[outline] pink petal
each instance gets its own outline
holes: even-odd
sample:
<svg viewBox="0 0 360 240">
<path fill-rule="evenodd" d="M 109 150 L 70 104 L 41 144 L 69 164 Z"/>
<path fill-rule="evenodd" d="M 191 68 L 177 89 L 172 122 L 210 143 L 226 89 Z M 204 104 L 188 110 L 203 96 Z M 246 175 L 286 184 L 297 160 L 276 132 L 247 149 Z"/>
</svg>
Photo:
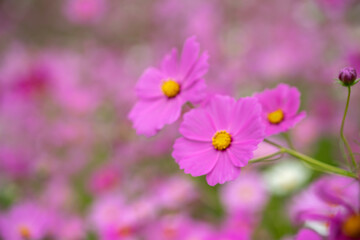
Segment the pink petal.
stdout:
<svg viewBox="0 0 360 240">
<path fill-rule="evenodd" d="M 285 93 L 285 95 L 283 101 L 284 101 L 283 106 L 283 110 L 287 115 L 288 116 L 294 116 L 298 112 L 300 105 L 300 93 L 296 87 L 291 87 L 285 84 L 280 84 L 279 87 L 281 87 Z"/>
<path fill-rule="evenodd" d="M 255 98 L 249 97 L 247 98 L 243 98 L 238 100 L 233 108 L 232 113 L 231 120 L 229 124 L 229 127 L 232 134 L 239 139 L 263 138 L 265 127 L 262 123 L 261 116 L 262 111 L 261 106 Z"/>
<path fill-rule="evenodd" d="M 178 66 L 177 62 L 178 54 L 176 49 L 172 49 L 172 51 L 168 54 L 165 57 L 162 63 L 162 70 L 165 74 L 166 75 L 173 78 L 177 77 L 178 73 Z"/>
<path fill-rule="evenodd" d="M 240 143 L 232 143 L 230 147 L 227 150 L 232 163 L 233 164 L 238 167 L 243 167 L 247 165 L 249 160 L 253 158 L 253 151 L 257 148 L 257 144 L 254 143 L 256 142 L 252 142 L 248 141 L 250 142 Z"/>
<path fill-rule="evenodd" d="M 183 88 L 186 89 L 192 86 L 194 83 L 195 82 L 202 78 L 207 72 L 209 68 L 208 60 L 209 56 L 207 52 L 204 52 L 196 62 L 192 68 L 186 75 L 184 78 Z"/>
<path fill-rule="evenodd" d="M 213 135 L 215 134 L 216 130 L 212 122 L 211 118 L 208 114 L 204 109 L 193 109 L 184 115 L 184 119 L 181 125 L 179 130 L 182 135 L 186 138 L 191 140 L 200 141 L 211 142 L 212 140 Z"/>
<path fill-rule="evenodd" d="M 192 88 L 188 88 L 185 90 L 182 89 L 182 91 L 180 95 L 180 97 L 184 99 L 184 103 L 188 101 L 194 104 L 200 103 L 203 99 L 205 99 L 207 93 L 206 92 L 206 86 L 205 81 L 204 79 L 200 79 L 194 83 L 191 87 Z"/>
<path fill-rule="evenodd" d="M 154 135 L 166 124 L 170 124 L 176 121 L 180 117 L 182 103 L 180 99 L 178 98 L 169 99 L 165 98 L 161 98 L 154 101 L 140 101 L 134 106 L 129 115 L 129 119 L 133 121 L 133 125 L 136 130 L 137 134 L 142 134 L 149 137 Z"/>
<path fill-rule="evenodd" d="M 194 36 L 189 38 L 185 41 L 181 57 L 180 66 L 180 72 L 185 76 L 187 76 L 193 67 L 199 55 L 200 49 L 199 43 L 196 41 L 196 37 Z"/>
<path fill-rule="evenodd" d="M 276 94 L 276 92 L 274 92 L 274 89 L 267 89 L 263 91 L 264 92 L 254 94 L 254 97 L 257 98 L 262 107 L 262 111 L 264 112 L 265 116 L 269 113 L 275 111 L 279 109 L 282 105 L 281 106 L 282 99 L 280 94 Z"/>
<path fill-rule="evenodd" d="M 209 173 L 214 167 L 216 163 L 218 155 L 217 151 L 213 147 L 210 143 L 193 141 L 184 138 L 180 138 L 176 140 L 174 146 L 174 150 L 172 155 L 177 163 L 180 165 L 180 169 L 184 169 L 184 172 L 193 176 L 200 176 Z"/>
<path fill-rule="evenodd" d="M 302 229 L 298 234 L 296 237 L 296 240 L 321 240 L 322 238 L 321 236 L 312 230 L 308 229 Z"/>
<path fill-rule="evenodd" d="M 335 205 L 340 205 L 347 209 L 347 211 L 354 214 L 354 210 L 352 206 L 345 200 L 341 197 L 332 191 L 333 189 L 327 187 L 327 183 L 323 183 L 323 184 L 318 185 L 316 190 L 318 195 L 321 199 L 327 203 Z"/>
<path fill-rule="evenodd" d="M 164 77 L 162 72 L 155 68 L 147 68 L 143 74 L 140 78 L 136 86 L 136 92 L 137 96 L 141 99 L 155 99 L 161 97 L 165 96 L 164 95 L 161 89 L 162 80 L 164 80 Z"/>
<path fill-rule="evenodd" d="M 235 180 L 233 179 L 237 178 L 240 172 L 240 168 L 233 165 L 231 161 L 227 152 L 227 151 L 222 152 L 218 151 L 219 157 L 215 166 L 212 171 L 208 174 L 206 178 L 209 185 L 213 186 L 219 183 L 222 184 L 228 181 Z"/>
<path fill-rule="evenodd" d="M 235 103 L 235 99 L 232 98 L 227 96 L 215 95 L 210 101 L 208 105 L 206 106 L 207 110 L 212 118 L 215 126 L 217 130 L 225 130 L 229 131 L 229 124 L 232 118 L 232 110 L 234 107 Z"/>
</svg>

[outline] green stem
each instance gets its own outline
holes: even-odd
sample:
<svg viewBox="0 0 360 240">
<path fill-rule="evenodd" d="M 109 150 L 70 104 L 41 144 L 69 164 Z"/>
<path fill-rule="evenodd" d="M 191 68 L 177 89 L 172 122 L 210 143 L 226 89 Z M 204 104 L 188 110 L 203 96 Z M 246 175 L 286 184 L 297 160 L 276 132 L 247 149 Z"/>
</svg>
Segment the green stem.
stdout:
<svg viewBox="0 0 360 240">
<path fill-rule="evenodd" d="M 355 160 L 354 155 L 350 146 L 344 134 L 344 129 L 345 121 L 347 114 L 350 100 L 351 90 L 351 86 L 348 86 L 348 94 L 345 109 L 342 121 L 340 130 L 340 134 L 341 138 L 344 143 L 348 153 L 350 157 L 354 167 L 357 169 L 357 165 Z"/>
<path fill-rule="evenodd" d="M 283 149 L 280 149 L 280 150 L 274 153 L 267 155 L 263 157 L 258 158 L 250 160 L 249 163 L 254 163 L 261 162 L 265 160 L 267 160 L 271 158 L 281 154 L 284 153 Z"/>
<path fill-rule="evenodd" d="M 315 159 L 303 154 L 291 149 L 282 147 L 282 146 L 269 140 L 265 139 L 264 141 L 272 145 L 277 147 L 285 153 L 287 153 L 292 156 L 301 160 L 310 165 L 315 167 L 317 170 L 329 173 L 332 173 L 349 177 L 356 178 L 357 178 L 356 174 L 334 166 L 328 164 Z"/>
<path fill-rule="evenodd" d="M 282 148 L 284 148 L 282 146 L 276 143 L 271 141 L 272 140 L 264 139 L 264 142 L 268 143 L 272 145 L 281 149 Z"/>
</svg>

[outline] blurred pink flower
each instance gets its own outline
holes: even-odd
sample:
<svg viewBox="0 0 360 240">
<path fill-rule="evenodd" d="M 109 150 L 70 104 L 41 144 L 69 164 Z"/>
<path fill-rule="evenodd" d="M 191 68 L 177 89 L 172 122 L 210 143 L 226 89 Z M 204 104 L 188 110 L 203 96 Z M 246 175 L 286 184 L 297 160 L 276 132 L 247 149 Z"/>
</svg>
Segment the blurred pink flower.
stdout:
<svg viewBox="0 0 360 240">
<path fill-rule="evenodd" d="M 156 206 L 153 202 L 152 199 L 140 198 L 133 202 L 126 203 L 118 193 L 97 198 L 92 208 L 90 216 L 90 221 L 91 225 L 99 235 L 100 239 L 107 240 L 137 239 L 139 229 L 145 224 L 152 220 L 155 215 L 157 210 Z"/>
<path fill-rule="evenodd" d="M 129 118 L 132 122 L 138 134 L 143 134 L 147 136 L 155 135 L 165 124 L 170 124 L 176 121 L 180 115 L 182 105 L 187 102 L 197 103 L 204 97 L 206 84 L 202 78 L 208 69 L 207 61 L 208 57 L 207 53 L 203 53 L 199 58 L 199 45 L 196 41 L 196 37 L 189 37 L 184 44 L 182 55 L 179 64 L 176 48 L 163 59 L 161 69 L 152 68 L 148 68 L 140 78 L 136 86 L 136 92 L 139 100 L 129 114 Z"/>
<path fill-rule="evenodd" d="M 356 1 L 350 0 L 317 0 L 315 1 L 324 12 L 328 14 L 329 17 L 333 17 L 337 18 L 340 16 L 345 14 L 349 6 Z"/>
<path fill-rule="evenodd" d="M 166 215 L 149 225 L 149 226 L 145 232 L 146 239 L 176 240 L 192 239 L 207 240 L 212 232 L 210 227 L 203 223 L 195 220 L 183 214 L 176 215 Z"/>
<path fill-rule="evenodd" d="M 309 229 L 303 228 L 305 229 L 300 230 L 298 234 L 297 233 L 296 238 L 295 240 L 323 240 L 321 239 L 323 238 L 314 231 Z"/>
<path fill-rule="evenodd" d="M 251 236 L 254 230 L 260 219 L 258 215 L 253 212 L 249 211 L 238 211 L 236 212 L 228 215 L 225 221 L 223 222 L 222 227 L 220 234 L 220 236 L 227 237 L 229 237 L 224 239 L 243 240 L 251 239 Z"/>
<path fill-rule="evenodd" d="M 116 167 L 118 166 L 108 165 L 96 170 L 91 177 L 89 184 L 89 187 L 92 192 L 96 194 L 100 194 L 106 192 L 115 188 L 119 184 L 120 180 L 120 169 Z"/>
<path fill-rule="evenodd" d="M 120 217 L 122 213 L 122 209 L 124 209 L 125 203 L 124 205 L 124 200 L 121 196 L 117 195 L 105 195 L 107 196 L 98 197 L 91 207 L 89 219 L 92 226 L 96 229 L 101 231 L 109 225 L 117 221 Z"/>
<path fill-rule="evenodd" d="M 75 196 L 72 188 L 68 178 L 65 176 L 61 174 L 52 174 L 50 179 L 48 180 L 44 186 L 41 198 L 42 201 L 47 203 L 47 206 L 52 208 L 55 209 L 63 209 L 71 205 L 74 201 Z"/>
<path fill-rule="evenodd" d="M 53 233 L 57 240 L 58 239 L 75 240 L 86 239 L 86 232 L 85 225 L 84 221 L 79 217 L 81 216 L 64 216 L 66 217 L 62 217 L 57 223 L 57 226 L 54 228 Z"/>
<path fill-rule="evenodd" d="M 238 212 L 252 213 L 256 213 L 261 212 L 266 202 L 268 197 L 263 180 L 261 176 L 255 172 L 243 172 L 235 181 L 225 184 L 221 190 L 221 199 L 225 208 L 229 214 L 235 214 Z"/>
<path fill-rule="evenodd" d="M 160 206 L 166 208 L 176 209 L 181 208 L 185 204 L 190 202 L 195 199 L 198 194 L 193 183 L 188 179 L 181 177 L 176 176 L 169 179 L 164 179 L 158 187 L 154 197 Z"/>
<path fill-rule="evenodd" d="M 299 197 L 295 198 L 294 205 L 291 210 L 292 215 L 296 220 L 321 222 L 328 227 L 329 240 L 343 240 L 360 239 L 360 226 L 359 203 L 359 185 L 357 181 L 349 178 L 336 176 L 327 176 L 320 179 L 313 184 L 310 189 L 301 194 Z"/>
<path fill-rule="evenodd" d="M 215 234 L 207 239 L 210 240 L 217 240 L 221 239 L 232 240 L 250 240 L 251 238 L 251 237 L 247 232 L 243 232 L 238 230 L 235 230 L 231 231 L 223 231 L 219 233 Z"/>
<path fill-rule="evenodd" d="M 107 9 L 107 0 L 66 0 L 64 4 L 64 13 L 68 20 L 75 23 L 82 24 L 86 24 L 90 23 L 91 24 L 99 22 L 103 17 L 104 16 Z"/>
<path fill-rule="evenodd" d="M 258 99 L 262 107 L 262 117 L 263 121 L 266 126 L 266 135 L 268 136 L 276 134 L 287 131 L 294 126 L 306 116 L 305 112 L 297 113 L 300 105 L 300 93 L 295 87 L 291 87 L 285 84 L 279 84 L 276 88 L 271 90 L 267 89 L 260 93 L 255 93 L 254 97 Z"/>
<path fill-rule="evenodd" d="M 21 178 L 28 177 L 30 173 L 34 172 L 34 162 L 24 148 L 18 147 L 19 148 L 1 146 L 3 147 L 0 147 L 0 171 L 4 174 L 10 176 L 8 177 L 17 178 Z"/>
<path fill-rule="evenodd" d="M 209 185 L 213 186 L 218 183 L 222 184 L 227 181 L 233 180 L 240 174 L 240 167 L 246 166 L 248 162 L 253 156 L 253 152 L 264 138 L 264 126 L 260 120 L 261 108 L 255 98 L 242 98 L 237 101 L 230 97 L 217 95 L 211 99 L 209 103 L 205 107 L 192 110 L 184 115 L 184 120 L 180 127 L 180 133 L 184 136 L 176 140 L 172 156 L 182 169 L 193 176 L 207 175 L 207 181 Z"/>
<path fill-rule="evenodd" d="M 353 179 L 345 177 L 337 176 L 324 176 L 316 181 L 307 189 L 306 189 L 298 195 L 294 197 L 290 209 L 290 214 L 293 220 L 298 221 L 304 221 L 307 215 L 311 215 L 313 214 L 329 216 L 335 215 L 338 211 L 342 211 L 343 207 L 338 204 L 328 202 L 324 200 L 319 192 L 329 192 L 333 195 L 344 201 L 349 205 L 353 206 L 355 209 L 359 209 L 358 193 L 359 195 L 359 187 L 357 183 Z"/>
<path fill-rule="evenodd" d="M 0 221 L 0 235 L 5 239 L 13 240 L 34 239 L 41 239 L 48 235 L 52 226 L 54 219 L 49 212 L 42 208 L 38 205 L 30 202 L 20 203 L 15 205 L 7 212 L 2 214 Z"/>
</svg>

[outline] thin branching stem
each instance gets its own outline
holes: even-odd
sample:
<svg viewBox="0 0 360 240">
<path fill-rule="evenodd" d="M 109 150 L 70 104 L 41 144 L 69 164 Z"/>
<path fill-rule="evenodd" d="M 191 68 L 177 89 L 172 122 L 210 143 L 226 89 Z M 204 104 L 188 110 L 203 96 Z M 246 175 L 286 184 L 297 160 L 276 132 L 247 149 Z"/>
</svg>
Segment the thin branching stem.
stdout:
<svg viewBox="0 0 360 240">
<path fill-rule="evenodd" d="M 348 155 L 349 155 L 353 165 L 356 170 L 357 168 L 357 163 L 356 163 L 354 155 L 350 146 L 344 134 L 345 119 L 346 119 L 347 114 L 349 106 L 351 91 L 351 86 L 348 86 L 348 94 L 345 109 L 342 121 L 340 130 L 340 134 L 341 138 L 344 143 L 347 150 Z"/>
</svg>

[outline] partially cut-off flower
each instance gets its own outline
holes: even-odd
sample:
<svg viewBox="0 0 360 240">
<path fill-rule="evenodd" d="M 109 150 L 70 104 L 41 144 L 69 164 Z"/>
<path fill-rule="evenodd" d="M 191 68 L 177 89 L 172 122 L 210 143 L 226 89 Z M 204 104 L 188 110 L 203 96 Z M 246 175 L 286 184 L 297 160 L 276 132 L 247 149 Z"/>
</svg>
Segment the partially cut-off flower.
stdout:
<svg viewBox="0 0 360 240">
<path fill-rule="evenodd" d="M 180 116 L 182 105 L 188 101 L 195 104 L 202 100 L 205 96 L 205 89 L 206 87 L 204 79 L 202 78 L 208 69 L 208 55 L 204 52 L 199 58 L 200 48 L 195 37 L 190 37 L 185 42 L 180 60 L 178 62 L 178 55 L 175 48 L 164 58 L 160 69 L 149 67 L 140 78 L 136 86 L 136 93 L 139 100 L 130 112 L 129 117 L 138 134 L 142 134 L 146 136 L 153 136 L 166 124 L 170 124 L 176 121 Z"/>
<path fill-rule="evenodd" d="M 296 220 L 301 222 L 308 221 L 320 223 L 327 227 L 325 234 L 330 235 L 325 239 L 332 240 L 360 240 L 360 216 L 359 211 L 360 209 L 358 200 L 359 192 L 359 186 L 358 182 L 346 177 L 336 176 L 326 176 L 319 179 L 306 190 L 294 199 L 294 203 L 290 212 Z"/>
<path fill-rule="evenodd" d="M 297 113 L 299 109 L 300 103 L 300 93 L 295 87 L 291 87 L 285 84 L 279 84 L 276 88 L 272 89 L 268 89 L 260 93 L 257 93 L 253 96 L 258 99 L 258 100 L 262 106 L 262 119 L 266 127 L 266 136 L 272 135 L 287 131 L 294 126 L 306 116 L 305 112 Z"/>
<path fill-rule="evenodd" d="M 264 126 L 261 121 L 261 107 L 256 99 L 248 97 L 237 100 L 230 97 L 217 95 L 212 98 L 207 105 L 201 108 L 191 110 L 184 115 L 184 120 L 180 127 L 180 133 L 184 136 L 176 140 L 172 156 L 179 165 L 187 173 L 196 176 L 207 175 L 207 181 L 209 185 L 213 186 L 219 183 L 221 184 L 236 178 L 240 172 L 240 168 L 245 166 L 253 156 L 253 152 L 264 137 Z"/>
<path fill-rule="evenodd" d="M 0 218 L 0 233 L 1 239 L 14 240 L 27 240 L 44 239 L 50 232 L 53 226 L 55 217 L 54 215 L 49 213 L 47 209 L 44 209 L 37 204 L 28 202 L 23 203 L 19 203 L 15 205 L 5 213 L 4 212 Z"/>
<path fill-rule="evenodd" d="M 298 235 L 297 235 L 295 240 L 322 240 L 322 237 L 316 232 L 312 230 L 305 228 L 300 231 L 299 231 Z"/>
<path fill-rule="evenodd" d="M 357 73 L 355 69 L 351 67 L 344 67 L 340 72 L 338 77 L 340 81 L 340 83 L 344 86 L 351 86 L 357 83 L 356 79 L 357 77 Z"/>
</svg>

